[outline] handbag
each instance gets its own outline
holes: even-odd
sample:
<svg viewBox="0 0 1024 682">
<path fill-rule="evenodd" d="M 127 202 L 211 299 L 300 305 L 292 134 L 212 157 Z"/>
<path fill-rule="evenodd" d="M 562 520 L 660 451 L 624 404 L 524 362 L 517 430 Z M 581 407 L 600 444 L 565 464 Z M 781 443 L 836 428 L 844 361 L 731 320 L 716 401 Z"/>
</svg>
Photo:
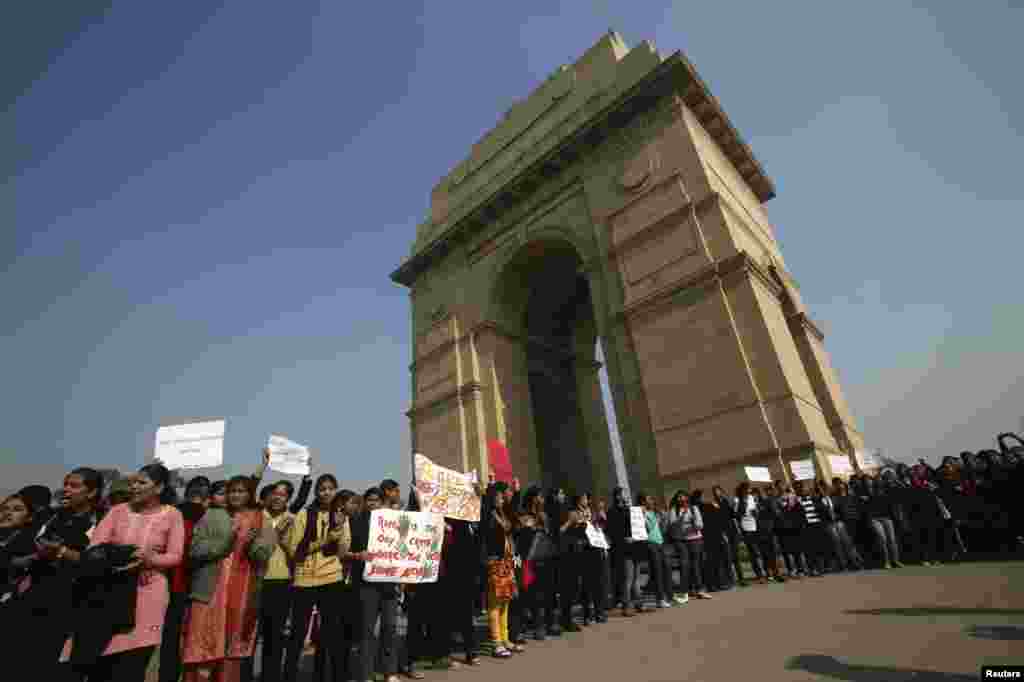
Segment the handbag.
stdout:
<svg viewBox="0 0 1024 682">
<path fill-rule="evenodd" d="M 534 532 L 526 557 L 527 560 L 536 563 L 548 561 L 555 559 L 558 554 L 558 548 L 548 534 L 542 530 L 538 530 Z"/>
<path fill-rule="evenodd" d="M 496 600 L 503 602 L 510 601 L 517 596 L 517 586 L 514 557 L 512 551 L 510 542 L 506 539 L 504 556 L 500 559 L 489 560 L 487 566 L 489 586 Z"/>
</svg>

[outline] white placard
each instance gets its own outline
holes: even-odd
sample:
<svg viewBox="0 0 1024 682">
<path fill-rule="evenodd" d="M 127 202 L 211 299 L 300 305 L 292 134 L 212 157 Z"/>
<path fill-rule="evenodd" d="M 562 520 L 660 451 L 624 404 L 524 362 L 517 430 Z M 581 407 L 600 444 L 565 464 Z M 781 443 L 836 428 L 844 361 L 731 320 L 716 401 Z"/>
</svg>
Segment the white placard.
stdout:
<svg viewBox="0 0 1024 682">
<path fill-rule="evenodd" d="M 853 473 L 853 468 L 849 458 L 847 455 L 829 455 L 829 460 L 830 466 L 834 475 L 847 475 Z"/>
<path fill-rule="evenodd" d="M 877 455 L 877 451 L 873 450 L 857 450 L 855 454 L 858 465 L 861 469 L 880 468 L 881 466 L 881 462 Z"/>
<path fill-rule="evenodd" d="M 746 475 L 749 481 L 754 482 L 761 482 L 770 483 L 772 480 L 769 468 L 767 467 L 761 467 L 748 466 L 744 467 Z"/>
<path fill-rule="evenodd" d="M 223 462 L 223 445 L 225 430 L 225 420 L 217 420 L 205 422 L 160 427 L 156 433 L 155 458 L 170 470 L 209 468 L 221 466 Z"/>
<path fill-rule="evenodd" d="M 814 480 L 816 477 L 815 465 L 813 459 L 793 461 L 789 463 L 793 478 L 795 480 L 801 481 L 806 480 Z"/>
<path fill-rule="evenodd" d="M 276 435 L 271 435 L 268 440 L 267 448 L 271 454 L 268 464 L 269 468 L 288 475 L 307 476 L 311 473 L 309 448 L 294 442 L 282 436 Z"/>
<path fill-rule="evenodd" d="M 631 535 L 631 539 L 635 541 L 644 541 L 648 540 L 645 511 L 644 507 L 640 506 L 634 506 L 630 508 Z"/>
<path fill-rule="evenodd" d="M 592 523 L 588 523 L 586 527 L 586 536 L 591 547 L 602 549 L 609 549 L 608 543 L 603 531 Z"/>
</svg>

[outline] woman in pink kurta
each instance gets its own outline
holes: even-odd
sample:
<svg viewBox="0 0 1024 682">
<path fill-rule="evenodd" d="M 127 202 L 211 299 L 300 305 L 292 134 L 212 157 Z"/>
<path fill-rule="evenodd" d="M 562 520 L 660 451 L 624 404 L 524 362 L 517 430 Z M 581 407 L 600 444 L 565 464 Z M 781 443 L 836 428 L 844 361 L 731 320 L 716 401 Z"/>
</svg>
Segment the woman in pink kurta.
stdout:
<svg viewBox="0 0 1024 682">
<path fill-rule="evenodd" d="M 158 463 L 143 468 L 132 482 L 132 502 L 113 507 L 96 528 L 91 539 L 92 546 L 108 543 L 137 546 L 136 560 L 125 569 L 139 569 L 139 578 L 136 603 L 135 627 L 132 631 L 114 635 L 99 660 L 86 675 L 89 682 L 141 682 L 144 678 L 149 659 L 160 642 L 169 596 L 167 572 L 182 561 L 184 549 L 184 523 L 181 513 L 168 503 L 173 496 L 167 469 Z"/>
</svg>

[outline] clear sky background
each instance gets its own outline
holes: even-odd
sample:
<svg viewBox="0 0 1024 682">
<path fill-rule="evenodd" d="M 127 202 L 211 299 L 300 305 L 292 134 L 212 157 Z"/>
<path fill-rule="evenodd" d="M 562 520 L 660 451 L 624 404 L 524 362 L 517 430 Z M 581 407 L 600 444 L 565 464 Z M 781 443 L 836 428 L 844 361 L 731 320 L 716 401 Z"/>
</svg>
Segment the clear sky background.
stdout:
<svg viewBox="0 0 1024 682">
<path fill-rule="evenodd" d="M 324 1 L 187 3 L 38 2 L 16 21 L 4 19 L 5 75 L 0 198 L 0 372 L 2 391 L 2 489 L 36 481 L 54 485 L 73 464 L 136 468 L 152 448 L 155 427 L 171 417 L 227 416 L 226 465 L 231 472 L 252 468 L 271 430 L 318 448 L 322 465 L 354 488 L 387 476 L 407 479 L 410 336 L 408 294 L 387 277 L 407 254 L 415 226 L 427 213 L 430 189 L 509 108 L 561 64 L 571 62 L 612 26 L 632 45 L 651 38 L 664 56 L 681 48 L 696 65 L 778 187 L 768 210 L 812 315 L 820 323 L 852 408 L 870 444 L 903 461 L 992 446 L 996 432 L 1019 428 L 1024 409 L 1024 308 L 1020 305 L 1024 243 L 1022 213 L 1024 10 L 1009 3 L 600 2 L 358 3 Z"/>
</svg>

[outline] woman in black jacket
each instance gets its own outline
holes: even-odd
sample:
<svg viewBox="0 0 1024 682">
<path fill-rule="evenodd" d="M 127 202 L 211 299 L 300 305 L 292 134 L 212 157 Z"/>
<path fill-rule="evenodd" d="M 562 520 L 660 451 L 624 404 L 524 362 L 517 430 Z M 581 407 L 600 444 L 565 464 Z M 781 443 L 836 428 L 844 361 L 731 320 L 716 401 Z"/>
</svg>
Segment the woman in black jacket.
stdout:
<svg viewBox="0 0 1024 682">
<path fill-rule="evenodd" d="M 861 504 L 857 497 L 850 495 L 848 484 L 840 479 L 834 479 L 832 500 L 836 513 L 835 529 L 839 542 L 839 549 L 844 562 L 850 570 L 859 570 L 864 568 L 864 560 L 854 541 L 850 529 L 856 529 L 861 521 L 863 513 Z"/>
<path fill-rule="evenodd" d="M 720 506 L 716 500 L 704 501 L 702 490 L 695 490 L 692 496 L 692 504 L 700 509 L 704 523 L 705 561 L 705 577 L 709 591 L 722 591 L 732 588 L 730 549 L 728 534 L 728 526 L 734 522 L 730 512 Z"/>
<path fill-rule="evenodd" d="M 623 487 L 615 487 L 612 492 L 612 503 L 608 511 L 607 532 L 611 546 L 612 579 L 615 605 L 621 607 L 623 616 L 633 616 L 631 606 L 638 612 L 643 612 L 642 602 L 637 584 L 639 569 L 635 546 L 637 543 L 632 542 L 630 502 Z"/>
</svg>

